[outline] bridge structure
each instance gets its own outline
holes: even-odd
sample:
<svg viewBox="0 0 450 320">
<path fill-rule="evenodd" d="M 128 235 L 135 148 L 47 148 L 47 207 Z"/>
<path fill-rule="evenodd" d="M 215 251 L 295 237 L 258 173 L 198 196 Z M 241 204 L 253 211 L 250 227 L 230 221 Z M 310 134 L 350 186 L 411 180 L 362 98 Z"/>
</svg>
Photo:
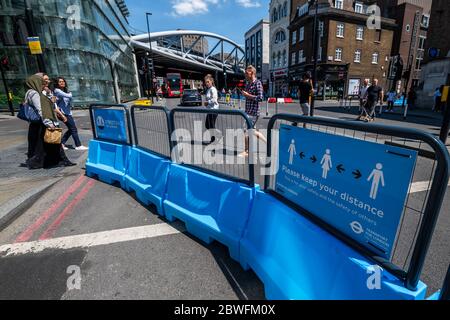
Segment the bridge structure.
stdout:
<svg viewBox="0 0 450 320">
<path fill-rule="evenodd" d="M 156 77 L 164 77 L 167 72 L 181 72 L 183 79 L 200 80 L 207 74 L 211 74 L 215 77 L 218 86 L 241 80 L 244 76 L 245 58 L 245 53 L 242 47 L 235 42 L 223 36 L 213 33 L 201 31 L 189 30 L 178 30 L 174 31 L 166 31 L 140 34 L 131 37 L 130 41 L 135 50 L 137 58 L 138 69 L 141 70 L 145 68 L 145 62 L 144 57 L 148 53 L 153 61 L 155 70 Z"/>
</svg>

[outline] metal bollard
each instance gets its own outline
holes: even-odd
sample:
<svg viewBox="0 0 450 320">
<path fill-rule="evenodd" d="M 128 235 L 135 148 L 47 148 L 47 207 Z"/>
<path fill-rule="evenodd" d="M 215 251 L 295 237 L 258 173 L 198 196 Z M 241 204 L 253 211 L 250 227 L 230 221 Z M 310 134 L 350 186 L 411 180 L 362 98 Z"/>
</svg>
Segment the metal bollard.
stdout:
<svg viewBox="0 0 450 320">
<path fill-rule="evenodd" d="M 266 102 L 266 116 L 269 116 L 269 99 L 267 99 Z"/>
</svg>

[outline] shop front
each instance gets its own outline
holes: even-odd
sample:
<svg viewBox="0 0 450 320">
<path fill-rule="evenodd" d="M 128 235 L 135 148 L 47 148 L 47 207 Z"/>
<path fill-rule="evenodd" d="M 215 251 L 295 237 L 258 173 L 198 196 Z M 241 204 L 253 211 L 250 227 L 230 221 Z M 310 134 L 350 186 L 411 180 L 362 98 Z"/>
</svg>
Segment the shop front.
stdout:
<svg viewBox="0 0 450 320">
<path fill-rule="evenodd" d="M 271 75 L 272 85 L 272 95 L 275 97 L 288 97 L 288 70 L 286 67 L 285 69 L 281 69 L 272 71 Z"/>
</svg>

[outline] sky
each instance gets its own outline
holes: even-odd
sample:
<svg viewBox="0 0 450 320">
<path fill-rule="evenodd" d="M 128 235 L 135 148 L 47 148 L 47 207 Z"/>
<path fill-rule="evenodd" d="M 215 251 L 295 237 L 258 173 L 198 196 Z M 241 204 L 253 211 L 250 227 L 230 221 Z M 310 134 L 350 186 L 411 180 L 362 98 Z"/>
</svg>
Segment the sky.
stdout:
<svg viewBox="0 0 450 320">
<path fill-rule="evenodd" d="M 128 19 L 132 27 L 138 31 L 147 32 L 147 28 L 145 12 L 151 12 L 150 23 L 150 32 L 185 29 L 212 32 L 226 37 L 241 45 L 244 44 L 244 33 L 263 18 L 268 18 L 269 0 L 125 0 L 131 14 Z"/>
</svg>

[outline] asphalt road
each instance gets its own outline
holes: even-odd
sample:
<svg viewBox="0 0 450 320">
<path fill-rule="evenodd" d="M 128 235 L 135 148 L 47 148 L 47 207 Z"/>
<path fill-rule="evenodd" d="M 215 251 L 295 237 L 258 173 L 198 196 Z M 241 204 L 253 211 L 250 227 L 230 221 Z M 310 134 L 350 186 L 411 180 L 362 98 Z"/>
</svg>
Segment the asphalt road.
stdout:
<svg viewBox="0 0 450 320">
<path fill-rule="evenodd" d="M 84 177 L 83 167 L 81 164 L 78 173 L 64 178 L 12 224 L 0 233 L 0 246 L 22 242 L 31 243 L 29 249 L 12 256 L 0 256 L 0 299 L 242 299 L 264 299 L 264 286 L 252 271 L 245 271 L 229 257 L 227 249 L 218 243 L 207 245 L 187 234 L 182 223 L 171 224 L 159 217 L 153 209 L 144 206 L 131 195 L 114 186 Z M 429 285 L 429 295 L 440 288 L 450 260 L 450 197 L 447 193 L 421 279 Z M 400 115 L 388 114 L 379 122 L 414 127 L 434 133 L 438 130 L 439 122 L 432 118 L 411 118 L 405 123 Z M 411 234 L 414 235 L 414 224 L 420 215 L 413 211 L 407 211 L 402 231 L 408 236 L 400 239 L 398 247 L 399 259 L 404 257 L 408 252 Z M 354 119 L 355 115 L 331 105 L 325 105 L 317 107 L 317 115 L 346 119 Z M 416 170 L 414 182 L 427 181 L 432 165 L 431 161 L 424 161 Z M 410 195 L 410 207 L 419 209 L 428 192 L 419 190 Z M 86 111 L 76 112 L 78 127 L 82 130 L 90 130 L 90 121 Z M 294 104 L 277 107 L 289 113 L 297 113 L 298 109 Z M 178 99 L 171 99 L 165 103 L 170 109 L 178 105 Z M 267 125 L 268 119 L 263 116 L 257 127 L 263 128 Z M 275 113 L 275 106 L 270 106 L 270 113 Z M 44 246 L 40 247 L 38 240 L 44 240 Z"/>
</svg>

